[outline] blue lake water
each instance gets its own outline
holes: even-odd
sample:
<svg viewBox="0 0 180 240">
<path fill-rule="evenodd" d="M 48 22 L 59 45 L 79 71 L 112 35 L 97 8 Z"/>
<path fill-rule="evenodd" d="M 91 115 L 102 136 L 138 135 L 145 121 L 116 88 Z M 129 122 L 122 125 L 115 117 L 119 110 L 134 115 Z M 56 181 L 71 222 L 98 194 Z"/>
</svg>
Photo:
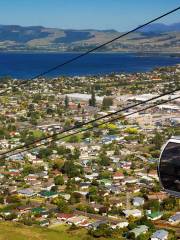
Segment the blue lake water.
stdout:
<svg viewBox="0 0 180 240">
<path fill-rule="evenodd" d="M 166 55 L 151 55 L 143 56 L 133 53 L 94 53 L 86 56 L 76 61 L 54 71 L 48 74 L 47 76 L 56 76 L 61 75 L 68 76 L 106 74 L 114 72 L 116 73 L 120 73 L 124 72 L 128 73 L 141 72 L 151 71 L 153 68 L 163 66 L 169 66 L 174 65 L 180 63 L 180 57 L 173 57 Z M 26 79 L 34 76 L 68 60 L 78 55 L 78 53 L 0 53 L 0 76 L 11 76 L 15 78 Z"/>
</svg>

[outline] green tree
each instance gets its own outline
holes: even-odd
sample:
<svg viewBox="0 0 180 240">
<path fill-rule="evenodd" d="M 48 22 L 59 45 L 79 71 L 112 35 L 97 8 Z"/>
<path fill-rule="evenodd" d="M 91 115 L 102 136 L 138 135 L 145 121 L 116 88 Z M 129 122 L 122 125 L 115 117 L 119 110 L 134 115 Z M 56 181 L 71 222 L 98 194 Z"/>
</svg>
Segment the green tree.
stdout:
<svg viewBox="0 0 180 240">
<path fill-rule="evenodd" d="M 77 192 L 73 192 L 71 195 L 70 202 L 71 204 L 80 203 L 81 195 L 81 194 Z"/>
<path fill-rule="evenodd" d="M 78 135 L 74 135 L 70 137 L 69 136 L 68 142 L 71 143 L 78 143 L 80 141 L 80 137 Z"/>
<path fill-rule="evenodd" d="M 83 139 L 88 138 L 92 137 L 91 136 L 91 132 L 89 131 L 87 131 L 83 133 Z"/>
<path fill-rule="evenodd" d="M 162 208 L 168 211 L 171 210 L 173 210 L 176 205 L 176 199 L 174 197 L 170 197 L 168 198 L 164 200 L 163 200 L 162 204 Z"/>
<path fill-rule="evenodd" d="M 159 201 L 157 200 L 150 200 L 148 203 L 148 208 L 153 211 L 159 211 L 160 205 Z"/>
<path fill-rule="evenodd" d="M 48 148 L 41 148 L 39 151 L 39 157 L 42 158 L 48 158 L 52 153 L 53 152 L 52 149 Z"/>
<path fill-rule="evenodd" d="M 54 177 L 54 181 L 55 185 L 63 185 L 64 184 L 64 180 L 62 175 L 59 175 Z"/>
<path fill-rule="evenodd" d="M 88 196 L 91 201 L 96 201 L 98 198 L 98 188 L 96 186 L 92 186 L 89 188 L 89 192 Z"/>
<path fill-rule="evenodd" d="M 80 151 L 79 148 L 75 148 L 73 153 L 74 157 L 74 159 L 77 159 L 75 160 L 79 159 L 80 155 Z"/>
<path fill-rule="evenodd" d="M 89 231 L 89 234 L 96 238 L 105 237 L 103 238 L 108 238 L 112 237 L 113 230 L 106 224 L 101 224 L 96 228 L 98 229 L 93 230 L 93 229 Z"/>
<path fill-rule="evenodd" d="M 109 157 L 107 156 L 105 152 L 102 152 L 99 157 L 100 159 L 99 164 L 103 166 L 109 166 L 111 161 Z"/>
<path fill-rule="evenodd" d="M 149 236 L 150 237 L 149 233 L 143 233 L 145 234 L 140 234 L 137 238 L 137 240 L 149 240 Z"/>
<path fill-rule="evenodd" d="M 62 168 L 62 172 L 68 175 L 68 177 L 75 177 L 81 175 L 83 173 L 83 169 L 82 166 L 75 164 L 72 160 L 68 160 L 67 162 L 66 160 Z"/>
<path fill-rule="evenodd" d="M 70 209 L 68 204 L 63 198 L 59 197 L 55 199 L 54 198 L 53 203 L 57 205 L 58 209 L 61 213 L 67 213 L 71 212 L 71 209 Z"/>
<path fill-rule="evenodd" d="M 28 164 L 26 164 L 25 166 L 24 164 L 23 173 L 24 175 L 33 174 L 35 171 L 34 167 L 32 165 Z"/>
<path fill-rule="evenodd" d="M 154 148 L 159 150 L 163 144 L 164 140 L 163 135 L 162 137 L 162 133 L 156 132 L 155 133 L 155 134 L 152 140 L 152 142 L 155 146 L 156 147 Z"/>
<path fill-rule="evenodd" d="M 109 107 L 113 105 L 113 99 L 110 97 L 104 97 L 103 100 L 102 105 L 102 109 L 105 110 L 109 109 Z"/>
<path fill-rule="evenodd" d="M 78 110 L 82 109 L 81 108 L 81 104 L 79 102 L 77 106 Z"/>
<path fill-rule="evenodd" d="M 95 107 L 96 105 L 96 100 L 94 88 L 92 86 L 91 93 L 91 98 L 89 100 L 89 105 Z"/>
<path fill-rule="evenodd" d="M 69 106 L 69 99 L 67 95 L 66 94 L 64 102 L 65 106 L 65 108 L 68 108 Z"/>
</svg>

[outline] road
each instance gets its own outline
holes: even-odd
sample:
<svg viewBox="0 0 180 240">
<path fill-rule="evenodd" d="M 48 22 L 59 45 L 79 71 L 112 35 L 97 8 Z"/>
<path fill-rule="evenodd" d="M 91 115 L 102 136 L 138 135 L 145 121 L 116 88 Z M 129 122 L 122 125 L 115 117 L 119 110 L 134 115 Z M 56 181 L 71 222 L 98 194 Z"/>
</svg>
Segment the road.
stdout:
<svg viewBox="0 0 180 240">
<path fill-rule="evenodd" d="M 119 223 L 119 222 L 123 220 L 121 218 L 115 219 L 112 218 L 108 216 L 102 216 L 98 214 L 93 214 L 82 211 L 76 210 L 74 210 L 74 214 L 75 212 L 76 214 L 86 216 L 90 218 L 97 219 L 95 220 L 107 221 L 113 224 Z M 158 228 L 173 230 L 175 231 L 177 237 L 180 237 L 180 227 L 178 226 L 173 226 L 169 224 L 164 220 L 157 220 L 159 221 L 154 221 L 155 226 Z"/>
<path fill-rule="evenodd" d="M 119 222 L 123 220 L 119 218 L 117 219 L 116 219 L 106 216 L 102 216 L 98 214 L 93 214 L 82 211 L 76 210 L 74 210 L 74 214 L 75 213 L 79 215 L 87 216 L 87 217 L 103 221 L 107 221 L 113 224 L 119 223 Z"/>
</svg>

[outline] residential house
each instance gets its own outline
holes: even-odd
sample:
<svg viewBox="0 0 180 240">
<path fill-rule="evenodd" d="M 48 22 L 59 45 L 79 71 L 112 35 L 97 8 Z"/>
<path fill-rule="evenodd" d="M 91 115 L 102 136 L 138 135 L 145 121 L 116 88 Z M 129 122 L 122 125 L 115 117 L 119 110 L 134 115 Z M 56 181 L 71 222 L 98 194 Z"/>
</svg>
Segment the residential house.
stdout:
<svg viewBox="0 0 180 240">
<path fill-rule="evenodd" d="M 74 216 L 73 214 L 59 213 L 57 215 L 57 219 L 61 221 L 65 221 L 66 223 L 66 221 Z"/>
<path fill-rule="evenodd" d="M 89 225 L 93 222 L 89 219 L 87 219 L 85 220 L 78 225 L 81 227 L 87 227 L 85 228 L 89 227 Z"/>
<path fill-rule="evenodd" d="M 114 185 L 109 186 L 105 187 L 109 190 L 109 192 L 114 194 L 117 195 L 121 193 L 122 189 L 121 187 Z"/>
<path fill-rule="evenodd" d="M 180 212 L 177 212 L 177 213 L 169 218 L 168 221 L 170 224 L 175 225 L 180 223 Z"/>
<path fill-rule="evenodd" d="M 23 179 L 26 181 L 33 181 L 37 180 L 37 175 L 33 174 L 30 174 Z"/>
<path fill-rule="evenodd" d="M 151 236 L 151 240 L 164 240 L 168 239 L 168 231 L 161 229 L 162 230 L 158 230 Z"/>
<path fill-rule="evenodd" d="M 17 186 L 16 185 L 14 186 L 8 186 L 8 189 L 9 193 L 15 193 L 17 190 Z"/>
<path fill-rule="evenodd" d="M 121 207 L 123 205 L 119 198 L 115 199 L 117 198 L 113 199 L 110 199 L 110 207 L 114 207 L 113 206 L 117 207 Z"/>
<path fill-rule="evenodd" d="M 131 162 L 121 162 L 121 168 L 125 169 L 126 170 L 130 169 L 130 168 L 132 164 Z"/>
<path fill-rule="evenodd" d="M 154 221 L 160 219 L 162 217 L 163 213 L 158 211 L 156 212 L 149 212 L 151 213 L 147 214 L 147 218 Z"/>
<path fill-rule="evenodd" d="M 36 207 L 31 210 L 31 211 L 33 215 L 38 215 L 44 218 L 47 218 L 49 213 L 48 212 L 45 208 L 40 207 Z"/>
<path fill-rule="evenodd" d="M 132 209 L 128 210 L 124 210 L 123 212 L 125 215 L 127 219 L 129 216 L 137 217 L 141 217 L 142 216 L 142 212 L 138 209 Z"/>
<path fill-rule="evenodd" d="M 113 229 L 120 228 L 124 228 L 128 226 L 129 225 L 128 221 L 123 221 L 121 222 L 120 222 L 116 224 L 111 225 L 112 230 Z"/>
<path fill-rule="evenodd" d="M 120 172 L 117 172 L 113 174 L 113 180 L 120 180 L 124 179 L 124 174 Z"/>
<path fill-rule="evenodd" d="M 40 218 L 39 223 L 41 227 L 45 227 L 49 226 L 50 223 L 49 220 L 45 219 L 41 219 Z"/>
<path fill-rule="evenodd" d="M 42 185 L 42 190 L 45 190 L 50 191 L 53 186 L 55 186 L 55 185 L 53 181 L 54 180 L 50 180 L 50 178 L 48 182 L 44 182 Z"/>
<path fill-rule="evenodd" d="M 32 162 L 32 164 L 39 165 L 43 164 L 45 162 L 41 159 L 35 158 L 37 159 L 33 159 Z"/>
<path fill-rule="evenodd" d="M 30 197 L 34 196 L 37 194 L 32 190 L 34 189 L 28 188 L 24 189 L 18 190 L 18 194 L 23 196 Z"/>
<path fill-rule="evenodd" d="M 109 179 L 102 179 L 98 180 L 99 183 L 105 186 L 111 186 L 112 185 L 112 181 Z"/>
<path fill-rule="evenodd" d="M 31 206 L 20 206 L 18 207 L 17 208 L 18 212 L 19 210 L 20 216 L 22 214 L 29 213 L 31 210 Z"/>
<path fill-rule="evenodd" d="M 59 196 L 63 197 L 67 202 L 71 197 L 71 195 L 67 193 L 61 192 L 60 191 Z"/>
<path fill-rule="evenodd" d="M 77 193 L 82 194 L 80 195 L 84 198 L 86 198 L 86 196 L 87 196 L 89 192 L 87 191 L 74 191 Z"/>
<path fill-rule="evenodd" d="M 83 216 L 79 215 L 81 216 L 74 216 L 68 219 L 67 222 L 67 223 L 72 224 L 78 225 L 82 223 L 88 219 L 87 217 Z"/>
<path fill-rule="evenodd" d="M 81 190 L 87 190 L 91 184 L 90 182 L 81 182 L 79 185 Z"/>
<path fill-rule="evenodd" d="M 132 202 L 134 206 L 138 206 L 137 207 L 144 205 L 144 198 L 140 197 L 134 197 Z"/>
<path fill-rule="evenodd" d="M 151 200 L 158 200 L 163 201 L 163 200 L 168 198 L 168 194 L 165 192 L 159 192 L 153 193 L 155 192 L 150 192 L 148 195 L 148 199 Z"/>
<path fill-rule="evenodd" d="M 133 177 L 128 177 L 124 179 L 122 184 L 133 184 L 138 182 L 138 179 L 137 179 Z"/>
<path fill-rule="evenodd" d="M 158 180 L 158 175 L 156 170 L 151 170 L 148 174 L 148 176 L 155 179 L 156 180 Z"/>
<path fill-rule="evenodd" d="M 58 197 L 58 193 L 52 191 L 44 190 L 39 193 L 39 194 L 41 197 L 49 199 L 52 198 Z"/>
<path fill-rule="evenodd" d="M 103 206 L 102 204 L 93 203 L 89 205 L 93 208 L 93 209 L 95 212 L 99 212 L 100 210 Z"/>
<path fill-rule="evenodd" d="M 106 224 L 109 223 L 105 220 L 97 220 L 97 221 L 90 224 L 89 227 L 90 228 L 94 229 L 95 231 L 100 225 L 104 224 Z"/>
<path fill-rule="evenodd" d="M 130 231 L 132 233 L 134 233 L 136 239 L 140 234 L 143 234 L 147 232 L 148 231 L 148 227 L 145 225 L 141 225 L 137 227 Z"/>
<path fill-rule="evenodd" d="M 26 153 L 26 155 L 25 155 L 28 159 L 29 160 L 31 161 L 36 160 L 36 155 L 34 155 L 30 153 Z"/>
<path fill-rule="evenodd" d="M 48 176 L 48 172 L 46 171 L 41 171 L 43 172 L 37 173 L 37 175 L 38 177 L 44 179 L 48 179 L 49 177 Z M 58 174 L 57 173 L 57 175 L 58 175 Z"/>
</svg>

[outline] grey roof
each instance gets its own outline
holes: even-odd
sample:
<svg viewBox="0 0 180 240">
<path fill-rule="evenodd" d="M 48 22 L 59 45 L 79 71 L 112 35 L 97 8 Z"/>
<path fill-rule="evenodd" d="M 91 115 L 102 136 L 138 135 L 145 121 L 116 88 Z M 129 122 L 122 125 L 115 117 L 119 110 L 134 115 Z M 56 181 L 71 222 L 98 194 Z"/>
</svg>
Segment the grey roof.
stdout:
<svg viewBox="0 0 180 240">
<path fill-rule="evenodd" d="M 88 187 L 92 184 L 88 182 L 81 182 L 80 185 L 80 187 L 86 187 L 87 186 Z"/>
<path fill-rule="evenodd" d="M 144 198 L 140 197 L 134 197 L 133 200 L 133 202 L 144 203 Z"/>
<path fill-rule="evenodd" d="M 107 224 L 107 222 L 105 219 L 104 221 L 102 220 L 103 221 L 99 220 L 95 222 L 90 224 L 90 227 L 96 228 L 100 226 L 99 225 L 103 224 Z"/>
<path fill-rule="evenodd" d="M 33 189 L 29 188 L 24 189 L 18 190 L 18 193 L 31 196 L 31 195 L 35 194 L 34 193 Z"/>
<path fill-rule="evenodd" d="M 176 221 L 180 220 L 180 212 L 177 212 L 176 214 L 169 218 L 169 220 Z"/>
<path fill-rule="evenodd" d="M 151 238 L 157 238 L 161 240 L 162 239 L 163 239 L 168 236 L 168 231 L 164 230 L 163 228 L 162 230 L 158 230 L 153 234 Z"/>
</svg>

